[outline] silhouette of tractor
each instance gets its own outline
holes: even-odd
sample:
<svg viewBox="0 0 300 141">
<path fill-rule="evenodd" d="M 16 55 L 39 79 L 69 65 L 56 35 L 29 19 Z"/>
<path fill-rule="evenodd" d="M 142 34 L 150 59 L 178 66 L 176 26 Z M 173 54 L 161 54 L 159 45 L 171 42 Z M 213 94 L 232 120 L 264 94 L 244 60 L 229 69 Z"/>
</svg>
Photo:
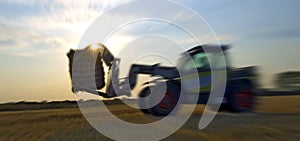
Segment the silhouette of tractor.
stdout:
<svg viewBox="0 0 300 141">
<path fill-rule="evenodd" d="M 196 99 L 197 104 L 207 104 L 212 88 L 212 71 L 216 71 L 221 70 L 226 71 L 227 77 L 225 87 L 225 94 L 214 97 L 214 104 L 210 103 L 211 108 L 216 104 L 221 104 L 220 110 L 228 110 L 232 112 L 248 112 L 252 111 L 255 105 L 256 89 L 256 67 L 253 66 L 241 68 L 235 68 L 231 67 L 227 51 L 230 46 L 223 45 L 219 46 L 209 45 L 196 46 L 183 53 L 179 60 L 177 67 L 172 67 L 160 66 L 160 64 L 148 65 L 136 64 L 132 64 L 128 73 L 128 77 L 119 79 L 119 68 L 120 58 L 115 58 L 109 50 L 103 45 L 99 43 L 99 48 L 93 49 L 89 46 L 83 49 L 70 50 L 67 55 L 69 59 L 69 67 L 72 84 L 72 92 L 83 91 L 109 98 L 125 95 L 130 95 L 130 90 L 136 87 L 138 75 L 141 74 L 152 76 L 160 76 L 160 78 L 144 83 L 143 87 L 138 96 L 141 98 L 151 97 L 150 98 L 139 101 L 139 105 L 144 113 L 148 113 L 159 116 L 165 116 L 171 113 L 175 108 L 178 102 L 187 104 Z M 205 51 L 204 47 L 214 50 L 214 48 L 221 48 L 225 58 L 226 65 L 220 63 L 220 53 L 212 51 Z M 166 87 L 163 96 L 156 96 L 155 89 L 160 87 L 161 84 L 165 84 Z M 199 85 L 196 86 L 189 83 L 193 79 L 199 79 Z M 107 76 L 104 72 L 103 61 L 108 68 Z M 98 91 L 106 86 L 106 92 Z M 153 103 L 157 103 L 151 107 L 144 108 Z M 212 56 L 212 60 L 208 60 L 208 56 Z M 211 67 L 209 62 L 213 62 Z M 107 77 L 105 85 L 105 75 Z M 179 97 L 183 98 L 179 101 Z M 149 96 L 150 94 L 154 96 Z"/>
</svg>

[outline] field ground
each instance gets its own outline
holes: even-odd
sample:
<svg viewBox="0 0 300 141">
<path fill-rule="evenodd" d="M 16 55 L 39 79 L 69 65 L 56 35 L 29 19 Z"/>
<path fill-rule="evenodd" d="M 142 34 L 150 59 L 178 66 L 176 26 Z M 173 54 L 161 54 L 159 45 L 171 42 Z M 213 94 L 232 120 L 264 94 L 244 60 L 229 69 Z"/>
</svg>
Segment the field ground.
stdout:
<svg viewBox="0 0 300 141">
<path fill-rule="evenodd" d="M 259 97 L 257 108 L 254 113 L 237 114 L 227 113 L 219 113 L 210 125 L 202 131 L 197 128 L 200 117 L 203 110 L 204 105 L 199 105 L 187 123 L 179 130 L 164 140 L 168 141 L 181 140 L 193 141 L 194 140 L 201 140 L 205 141 L 216 140 L 229 141 L 236 140 L 251 141 L 255 140 L 270 141 L 280 140 L 287 141 L 300 140 L 300 96 L 277 96 L 275 97 Z M 0 140 L 73 140 L 110 140 L 110 139 L 99 133 L 87 122 L 81 113 L 78 108 L 65 108 L 61 109 L 48 109 L 38 110 L 16 111 L 6 111 L 0 112 Z M 133 122 L 150 122 L 157 119 L 156 117 L 146 116 L 137 110 L 130 109 L 123 105 L 111 105 L 113 106 L 108 106 L 111 111 L 121 119 Z"/>
</svg>

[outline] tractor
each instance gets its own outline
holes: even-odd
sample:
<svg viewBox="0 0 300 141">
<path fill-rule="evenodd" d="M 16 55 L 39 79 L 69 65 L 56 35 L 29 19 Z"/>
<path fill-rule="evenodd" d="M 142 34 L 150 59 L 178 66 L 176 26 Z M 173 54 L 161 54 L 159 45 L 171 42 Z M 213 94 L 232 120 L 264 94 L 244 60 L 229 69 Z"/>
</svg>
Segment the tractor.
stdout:
<svg viewBox="0 0 300 141">
<path fill-rule="evenodd" d="M 138 95 L 140 99 L 147 97 L 151 94 L 151 98 L 139 101 L 142 113 L 149 113 L 158 116 L 165 116 L 171 113 L 175 108 L 178 103 L 183 104 L 188 104 L 196 98 L 197 104 L 207 104 L 210 95 L 212 90 L 212 71 L 217 69 L 225 71 L 227 77 L 224 91 L 224 95 L 218 95 L 221 97 L 215 97 L 217 104 L 222 105 L 216 110 L 225 110 L 236 113 L 245 112 L 251 112 L 255 106 L 256 90 L 257 85 L 256 81 L 257 75 L 255 66 L 236 68 L 231 67 L 228 55 L 228 50 L 231 47 L 227 45 L 201 45 L 193 47 L 181 54 L 177 67 L 161 66 L 160 63 L 151 65 L 143 64 L 132 64 L 127 77 L 119 79 L 119 66 L 121 59 L 114 57 L 112 53 L 103 44 L 98 44 L 99 48 L 94 49 L 90 46 L 83 49 L 70 50 L 67 55 L 69 59 L 69 69 L 72 82 L 72 92 L 84 91 L 93 94 L 99 95 L 106 98 L 111 98 L 123 95 L 130 95 L 130 90 L 136 87 L 138 75 L 160 76 L 159 78 L 145 83 Z M 216 65 L 219 60 L 220 53 L 213 51 L 206 51 L 205 48 L 212 50 L 219 48 L 224 56 L 226 65 L 222 64 L 214 67 L 208 62 L 213 61 Z M 154 90 L 158 87 L 164 83 L 166 87 L 164 92 L 162 98 L 156 98 Z M 190 79 L 199 79 L 199 85 L 195 86 L 189 85 Z M 106 75 L 103 67 L 104 63 L 107 66 L 108 70 Z M 157 103 L 151 107 L 144 106 L 154 103 Z M 74 67 L 75 60 L 80 62 Z M 208 55 L 212 56 L 213 60 L 208 59 Z M 106 87 L 105 92 L 99 90 Z M 97 87 L 92 87 L 88 84 L 93 84 Z M 214 103 L 209 105 L 213 107 Z M 196 72 L 191 71 L 193 68 Z"/>
</svg>

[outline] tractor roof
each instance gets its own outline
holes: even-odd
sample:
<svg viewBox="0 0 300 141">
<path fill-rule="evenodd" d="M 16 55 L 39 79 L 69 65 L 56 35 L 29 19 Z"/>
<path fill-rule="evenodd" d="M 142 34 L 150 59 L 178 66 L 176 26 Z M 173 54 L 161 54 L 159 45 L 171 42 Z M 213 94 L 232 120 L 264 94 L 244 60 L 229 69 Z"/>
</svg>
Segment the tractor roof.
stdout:
<svg viewBox="0 0 300 141">
<path fill-rule="evenodd" d="M 228 45 L 199 45 L 197 46 L 196 46 L 188 50 L 187 49 L 187 53 L 192 54 L 190 55 L 196 54 L 207 51 L 219 51 L 216 49 L 220 49 L 220 48 L 224 51 L 230 48 L 230 46 Z M 206 50 L 202 48 L 207 48 L 207 50 Z"/>
</svg>

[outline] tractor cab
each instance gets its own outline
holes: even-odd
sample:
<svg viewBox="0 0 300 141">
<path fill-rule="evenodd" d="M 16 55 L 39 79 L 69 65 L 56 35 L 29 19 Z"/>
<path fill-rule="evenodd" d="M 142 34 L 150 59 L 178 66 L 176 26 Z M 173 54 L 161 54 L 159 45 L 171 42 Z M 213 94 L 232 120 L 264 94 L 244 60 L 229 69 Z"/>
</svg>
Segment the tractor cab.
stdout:
<svg viewBox="0 0 300 141">
<path fill-rule="evenodd" d="M 226 69 L 226 64 L 228 60 L 226 50 L 229 49 L 229 46 L 225 45 L 218 46 L 210 45 L 205 45 L 203 46 L 197 46 L 193 48 L 182 54 L 182 56 L 179 60 L 179 65 L 183 71 L 187 71 L 187 72 L 194 68 L 197 68 L 198 71 L 209 71 L 213 68 L 214 69 Z M 223 60 L 223 54 L 225 60 Z M 221 50 L 220 48 L 221 46 Z M 210 61 L 209 59 L 210 57 Z"/>
<path fill-rule="evenodd" d="M 181 73 L 182 73 L 182 83 L 184 90 L 185 93 L 193 93 L 198 94 L 199 90 L 202 93 L 209 93 L 211 89 L 212 79 L 211 73 L 216 72 L 227 71 L 227 68 L 226 63 L 228 59 L 227 59 L 225 51 L 229 48 L 229 46 L 223 45 L 219 46 L 211 45 L 205 45 L 203 46 L 197 46 L 183 53 L 178 65 Z M 198 86 L 196 82 L 199 80 L 200 86 L 199 84 Z"/>
</svg>

